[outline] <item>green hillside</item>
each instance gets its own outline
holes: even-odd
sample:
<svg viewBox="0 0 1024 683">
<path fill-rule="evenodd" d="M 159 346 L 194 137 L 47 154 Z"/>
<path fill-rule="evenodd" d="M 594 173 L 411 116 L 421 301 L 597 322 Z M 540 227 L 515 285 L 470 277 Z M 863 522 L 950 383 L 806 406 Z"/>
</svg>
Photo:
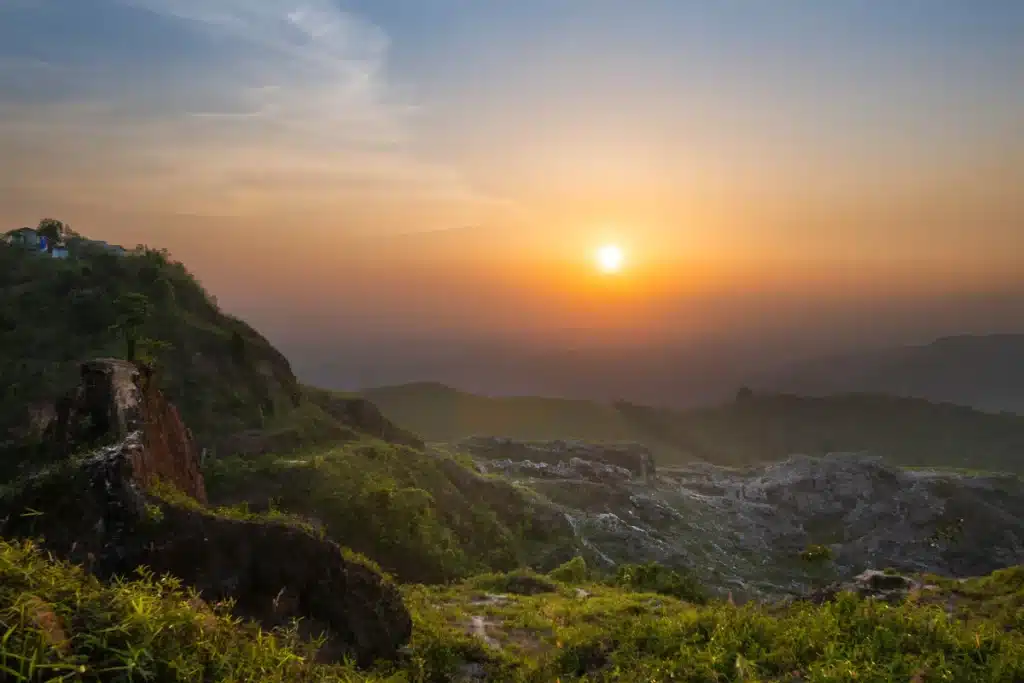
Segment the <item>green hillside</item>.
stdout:
<svg viewBox="0 0 1024 683">
<path fill-rule="evenodd" d="M 40 447 L 54 418 L 54 400 L 79 384 L 79 364 L 97 357 L 128 358 L 154 366 L 159 386 L 177 407 L 200 445 L 214 455 L 282 453 L 315 443 L 353 441 L 362 433 L 399 443 L 419 445 L 419 438 L 394 427 L 365 399 L 299 385 L 286 358 L 248 324 L 222 311 L 193 275 L 164 251 L 142 247 L 123 252 L 99 247 L 55 221 L 43 221 L 50 229 L 62 232 L 71 255 L 61 260 L 0 241 L 0 479 L 43 457 Z"/>
<path fill-rule="evenodd" d="M 1024 417 L 1006 414 L 990 414 L 965 407 L 881 395 L 859 394 L 810 398 L 783 395 L 749 396 L 746 400 L 690 411 L 665 410 L 619 402 L 612 406 L 591 402 L 529 397 L 493 398 L 471 395 L 437 384 L 417 384 L 374 389 L 363 392 L 390 418 L 434 441 L 452 441 L 480 434 L 526 439 L 576 438 L 594 440 L 635 440 L 650 446 L 662 464 L 694 459 L 733 465 L 781 459 L 793 453 L 818 454 L 833 451 L 872 451 L 900 465 L 951 467 L 984 470 L 1024 472 Z"/>
<path fill-rule="evenodd" d="M 54 397 L 76 385 L 79 363 L 87 359 L 108 356 L 144 360 L 158 366 L 161 386 L 179 407 L 184 418 L 200 439 L 262 425 L 297 406 L 302 393 L 287 360 L 261 335 L 241 320 L 225 314 L 183 265 L 171 259 L 166 252 L 144 247 L 121 255 L 98 249 L 73 250 L 70 259 L 56 259 L 0 243 L 0 444 L 32 436 L 33 428 L 43 428 Z"/>
<path fill-rule="evenodd" d="M 369 440 L 303 449 L 291 453 L 222 457 L 207 463 L 204 474 L 211 502 L 261 511 L 272 509 L 310 519 L 332 539 L 371 558 L 402 581 L 443 582 L 482 572 L 529 566 L 548 569 L 573 556 L 578 544 L 564 515 L 547 501 L 502 479 L 480 476 L 452 455 Z"/>
</svg>

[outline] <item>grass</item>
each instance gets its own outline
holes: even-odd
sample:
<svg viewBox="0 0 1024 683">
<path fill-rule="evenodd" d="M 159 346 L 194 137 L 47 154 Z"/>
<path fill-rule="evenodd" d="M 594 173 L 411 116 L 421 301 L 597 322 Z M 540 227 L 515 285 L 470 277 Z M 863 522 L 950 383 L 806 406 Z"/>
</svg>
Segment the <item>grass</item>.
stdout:
<svg viewBox="0 0 1024 683">
<path fill-rule="evenodd" d="M 211 501 L 239 511 L 265 512 L 270 509 L 311 520 L 330 538 L 370 558 L 401 580 L 421 582 L 443 582 L 489 571 L 503 571 L 533 563 L 539 568 L 549 568 L 572 556 L 576 541 L 566 519 L 530 493 L 501 480 L 476 475 L 461 460 L 369 439 L 325 448 L 315 448 L 283 455 L 218 458 L 207 463 L 204 474 Z"/>
<path fill-rule="evenodd" d="M 596 581 L 575 585 L 533 574 L 490 575 L 447 586 L 404 585 L 403 591 L 414 617 L 414 635 L 404 661 L 363 672 L 345 664 L 319 664 L 314 657 L 317 644 L 300 641 L 294 628 L 268 632 L 230 616 L 227 604 L 206 604 L 169 577 L 155 577 L 143 571 L 132 579 L 103 584 L 76 567 L 55 561 L 32 544 L 0 542 L 0 681 L 133 681 L 427 683 L 455 680 L 472 671 L 482 680 L 537 683 L 555 681 L 799 681 L 830 682 L 897 681 L 1012 682 L 1024 679 L 1024 567 L 962 582 L 929 577 L 936 587 L 895 606 L 844 595 L 832 604 L 736 605 L 718 601 L 696 604 L 661 594 L 634 591 Z M 521 584 L 525 575 L 540 583 L 543 590 L 507 591 Z M 587 574 L 576 564 L 562 569 L 575 580 Z M 950 615 L 943 606 L 951 599 L 956 606 Z"/>
<path fill-rule="evenodd" d="M 478 662 L 497 680 L 522 681 L 586 680 L 652 681 L 1018 681 L 1024 674 L 1024 638 L 1018 630 L 1008 631 L 1002 617 L 969 612 L 950 618 L 940 605 L 910 602 L 896 607 L 844 595 L 834 603 L 818 606 L 807 603 L 771 608 L 752 604 L 740 607 L 721 602 L 698 605 L 657 594 L 630 592 L 600 584 L 587 585 L 585 591 L 563 585 L 556 593 L 494 596 L 470 582 L 453 587 L 407 589 L 415 620 L 414 649 L 421 661 L 440 666 L 449 663 L 448 676 L 468 657 Z M 1005 578 L 988 579 L 1005 585 Z"/>
<path fill-rule="evenodd" d="M 0 541 L 0 680 L 20 683 L 50 681 L 149 681 L 193 683 L 198 681 L 335 682 L 363 682 L 389 680 L 356 671 L 349 665 L 321 666 L 312 661 L 318 644 L 300 641 L 294 628 L 269 633 L 232 617 L 226 604 L 207 605 L 169 577 L 156 577 L 143 573 L 132 580 L 103 584 L 76 567 L 52 560 L 31 543 L 13 544 Z"/>
</svg>

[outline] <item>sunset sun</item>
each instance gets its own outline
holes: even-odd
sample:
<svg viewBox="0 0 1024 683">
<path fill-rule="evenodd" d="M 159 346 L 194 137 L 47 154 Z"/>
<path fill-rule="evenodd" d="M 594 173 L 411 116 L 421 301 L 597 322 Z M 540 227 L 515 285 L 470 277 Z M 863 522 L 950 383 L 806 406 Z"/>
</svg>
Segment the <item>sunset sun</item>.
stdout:
<svg viewBox="0 0 1024 683">
<path fill-rule="evenodd" d="M 624 260 L 624 253 L 617 245 L 609 244 L 601 247 L 597 250 L 596 257 L 597 266 L 603 273 L 614 273 L 619 272 L 622 268 Z"/>
</svg>

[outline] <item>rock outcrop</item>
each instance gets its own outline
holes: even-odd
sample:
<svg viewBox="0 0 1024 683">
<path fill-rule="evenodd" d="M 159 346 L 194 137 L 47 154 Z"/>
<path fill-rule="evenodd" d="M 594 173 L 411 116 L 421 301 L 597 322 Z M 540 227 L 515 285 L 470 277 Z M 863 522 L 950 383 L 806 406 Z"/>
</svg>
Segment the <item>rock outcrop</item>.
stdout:
<svg viewBox="0 0 1024 683">
<path fill-rule="evenodd" d="M 566 466 L 584 468 L 594 469 L 590 463 L 616 469 L 603 471 L 614 476 L 615 470 L 628 472 L 632 477 L 644 480 L 652 480 L 656 473 L 654 459 L 650 450 L 644 445 L 632 443 L 591 443 L 576 441 L 524 441 L 500 437 L 473 437 L 460 442 L 458 446 L 475 457 L 487 461 L 509 461 L 513 463 L 532 463 L 560 467 L 565 470 Z"/>
<path fill-rule="evenodd" d="M 147 373 L 123 361 L 103 360 L 84 364 L 82 387 L 61 404 L 54 433 L 55 447 L 109 442 L 85 457 L 66 460 L 31 477 L 0 497 L 0 536 L 41 538 L 44 547 L 58 556 L 83 565 L 102 579 L 131 574 L 140 566 L 179 577 L 208 600 L 233 599 L 237 613 L 272 628 L 301 617 L 304 630 L 311 635 L 326 634 L 328 639 L 322 654 L 329 659 L 351 654 L 362 663 L 394 656 L 411 635 L 411 619 L 395 586 L 367 563 L 345 556 L 341 548 L 297 523 L 233 517 L 204 507 L 205 490 L 190 437 L 173 408 L 148 382 Z"/>
<path fill-rule="evenodd" d="M 141 448 L 125 449 L 126 455 L 135 459 L 132 463 L 132 474 L 144 488 L 158 480 L 166 481 L 201 502 L 206 502 L 206 491 L 200 471 L 200 459 L 192 434 L 183 423 L 177 408 L 168 401 L 156 386 L 149 368 L 118 359 L 98 359 L 81 365 L 81 383 L 75 390 L 58 401 L 55 420 L 52 425 L 51 449 L 63 455 L 84 449 L 120 442 L 135 432 L 141 436 Z"/>
</svg>

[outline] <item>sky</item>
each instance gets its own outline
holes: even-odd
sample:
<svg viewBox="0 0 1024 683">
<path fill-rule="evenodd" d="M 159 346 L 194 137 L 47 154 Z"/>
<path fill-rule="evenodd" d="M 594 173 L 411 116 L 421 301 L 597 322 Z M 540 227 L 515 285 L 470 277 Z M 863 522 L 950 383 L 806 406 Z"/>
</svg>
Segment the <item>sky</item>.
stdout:
<svg viewBox="0 0 1024 683">
<path fill-rule="evenodd" d="M 1024 289 L 1024 4 L 1016 0 L 0 0 L 0 222 L 13 228 L 55 215 L 92 237 L 169 247 L 228 306 L 289 348 L 300 349 L 314 336 L 328 349 L 335 340 L 447 336 L 665 343 L 680 338 L 791 323 L 795 335 L 810 311 L 846 311 L 853 328 L 876 303 L 887 310 L 923 310 L 924 303 L 990 300 Z M 1001 313 L 981 315 L 972 303 L 953 303 L 945 328 L 931 324 L 903 336 L 1021 326 Z M 626 253 L 626 269 L 613 279 L 594 273 L 590 254 L 603 243 L 618 243 Z"/>
</svg>

